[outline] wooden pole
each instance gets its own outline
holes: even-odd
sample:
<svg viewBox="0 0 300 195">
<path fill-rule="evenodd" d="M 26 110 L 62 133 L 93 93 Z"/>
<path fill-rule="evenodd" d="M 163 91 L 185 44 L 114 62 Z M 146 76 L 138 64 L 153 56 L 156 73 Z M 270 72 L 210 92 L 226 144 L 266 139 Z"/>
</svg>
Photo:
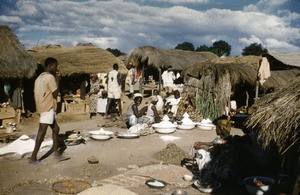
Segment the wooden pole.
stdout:
<svg viewBox="0 0 300 195">
<path fill-rule="evenodd" d="M 159 74 L 159 92 L 161 92 L 161 86 L 162 82 L 161 73 L 161 69 L 159 66 L 158 70 Z"/>
<path fill-rule="evenodd" d="M 259 81 L 256 81 L 256 85 L 255 96 L 254 100 L 256 100 L 254 101 L 258 100 L 259 84 Z"/>
</svg>

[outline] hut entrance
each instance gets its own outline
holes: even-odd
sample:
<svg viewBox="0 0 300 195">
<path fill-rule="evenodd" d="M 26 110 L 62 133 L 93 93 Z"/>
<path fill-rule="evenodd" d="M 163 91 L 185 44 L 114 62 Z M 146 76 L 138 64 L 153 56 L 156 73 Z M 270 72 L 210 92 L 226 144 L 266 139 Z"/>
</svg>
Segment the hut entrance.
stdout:
<svg viewBox="0 0 300 195">
<path fill-rule="evenodd" d="M 235 100 L 237 104 L 237 108 L 241 108 L 242 107 L 246 108 L 245 112 L 246 111 L 247 112 L 247 108 L 254 104 L 255 92 L 255 88 L 254 88 L 248 83 L 242 82 L 244 83 L 241 83 L 237 86 L 235 87 L 234 92 L 232 99 L 234 99 Z"/>
</svg>

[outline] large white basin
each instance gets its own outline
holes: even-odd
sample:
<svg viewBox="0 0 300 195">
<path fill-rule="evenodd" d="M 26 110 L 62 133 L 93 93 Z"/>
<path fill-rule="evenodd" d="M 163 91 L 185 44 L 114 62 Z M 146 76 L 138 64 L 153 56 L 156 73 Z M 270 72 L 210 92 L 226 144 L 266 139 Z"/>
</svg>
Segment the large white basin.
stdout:
<svg viewBox="0 0 300 195">
<path fill-rule="evenodd" d="M 215 125 L 211 124 L 206 124 L 200 123 L 197 125 L 199 129 L 207 131 L 213 130 L 215 127 Z"/>
<path fill-rule="evenodd" d="M 180 125 L 179 124 L 177 128 L 183 130 L 189 130 L 193 129 L 196 125 L 195 123 L 191 123 L 187 124 L 183 123 Z"/>
<path fill-rule="evenodd" d="M 159 123 L 155 124 L 152 125 L 152 126 L 154 130 L 158 133 L 167 134 L 172 133 L 176 131 L 177 126 L 176 124 L 172 124 L 172 123 L 167 126 L 163 126 Z"/>
</svg>

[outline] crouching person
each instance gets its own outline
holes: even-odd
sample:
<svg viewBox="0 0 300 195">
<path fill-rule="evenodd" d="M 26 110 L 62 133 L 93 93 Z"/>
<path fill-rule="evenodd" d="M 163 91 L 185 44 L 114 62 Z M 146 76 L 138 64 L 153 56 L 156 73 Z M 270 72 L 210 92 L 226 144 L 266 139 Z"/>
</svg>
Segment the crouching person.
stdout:
<svg viewBox="0 0 300 195">
<path fill-rule="evenodd" d="M 137 124 L 143 124 L 144 122 L 144 118 L 142 117 L 145 113 L 147 111 L 147 107 L 143 107 L 140 111 L 138 108 L 142 102 L 143 97 L 142 94 L 138 93 L 135 93 L 133 97 L 133 101 L 129 106 L 126 113 L 127 123 L 128 121 L 128 126 L 131 127 Z"/>
</svg>

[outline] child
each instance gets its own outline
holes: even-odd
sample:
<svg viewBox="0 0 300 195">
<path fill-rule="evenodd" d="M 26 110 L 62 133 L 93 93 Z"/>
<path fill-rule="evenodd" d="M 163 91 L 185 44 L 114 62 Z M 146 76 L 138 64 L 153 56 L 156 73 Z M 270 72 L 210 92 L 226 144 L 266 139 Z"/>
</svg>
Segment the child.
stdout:
<svg viewBox="0 0 300 195">
<path fill-rule="evenodd" d="M 158 123 L 162 120 L 161 119 L 159 115 L 157 110 L 156 105 L 158 101 L 158 97 L 156 96 L 152 96 L 149 98 L 149 102 L 147 106 L 147 110 L 145 118 L 149 120 L 148 123 L 152 124 L 152 123 L 156 122 L 154 123 Z"/>
</svg>

